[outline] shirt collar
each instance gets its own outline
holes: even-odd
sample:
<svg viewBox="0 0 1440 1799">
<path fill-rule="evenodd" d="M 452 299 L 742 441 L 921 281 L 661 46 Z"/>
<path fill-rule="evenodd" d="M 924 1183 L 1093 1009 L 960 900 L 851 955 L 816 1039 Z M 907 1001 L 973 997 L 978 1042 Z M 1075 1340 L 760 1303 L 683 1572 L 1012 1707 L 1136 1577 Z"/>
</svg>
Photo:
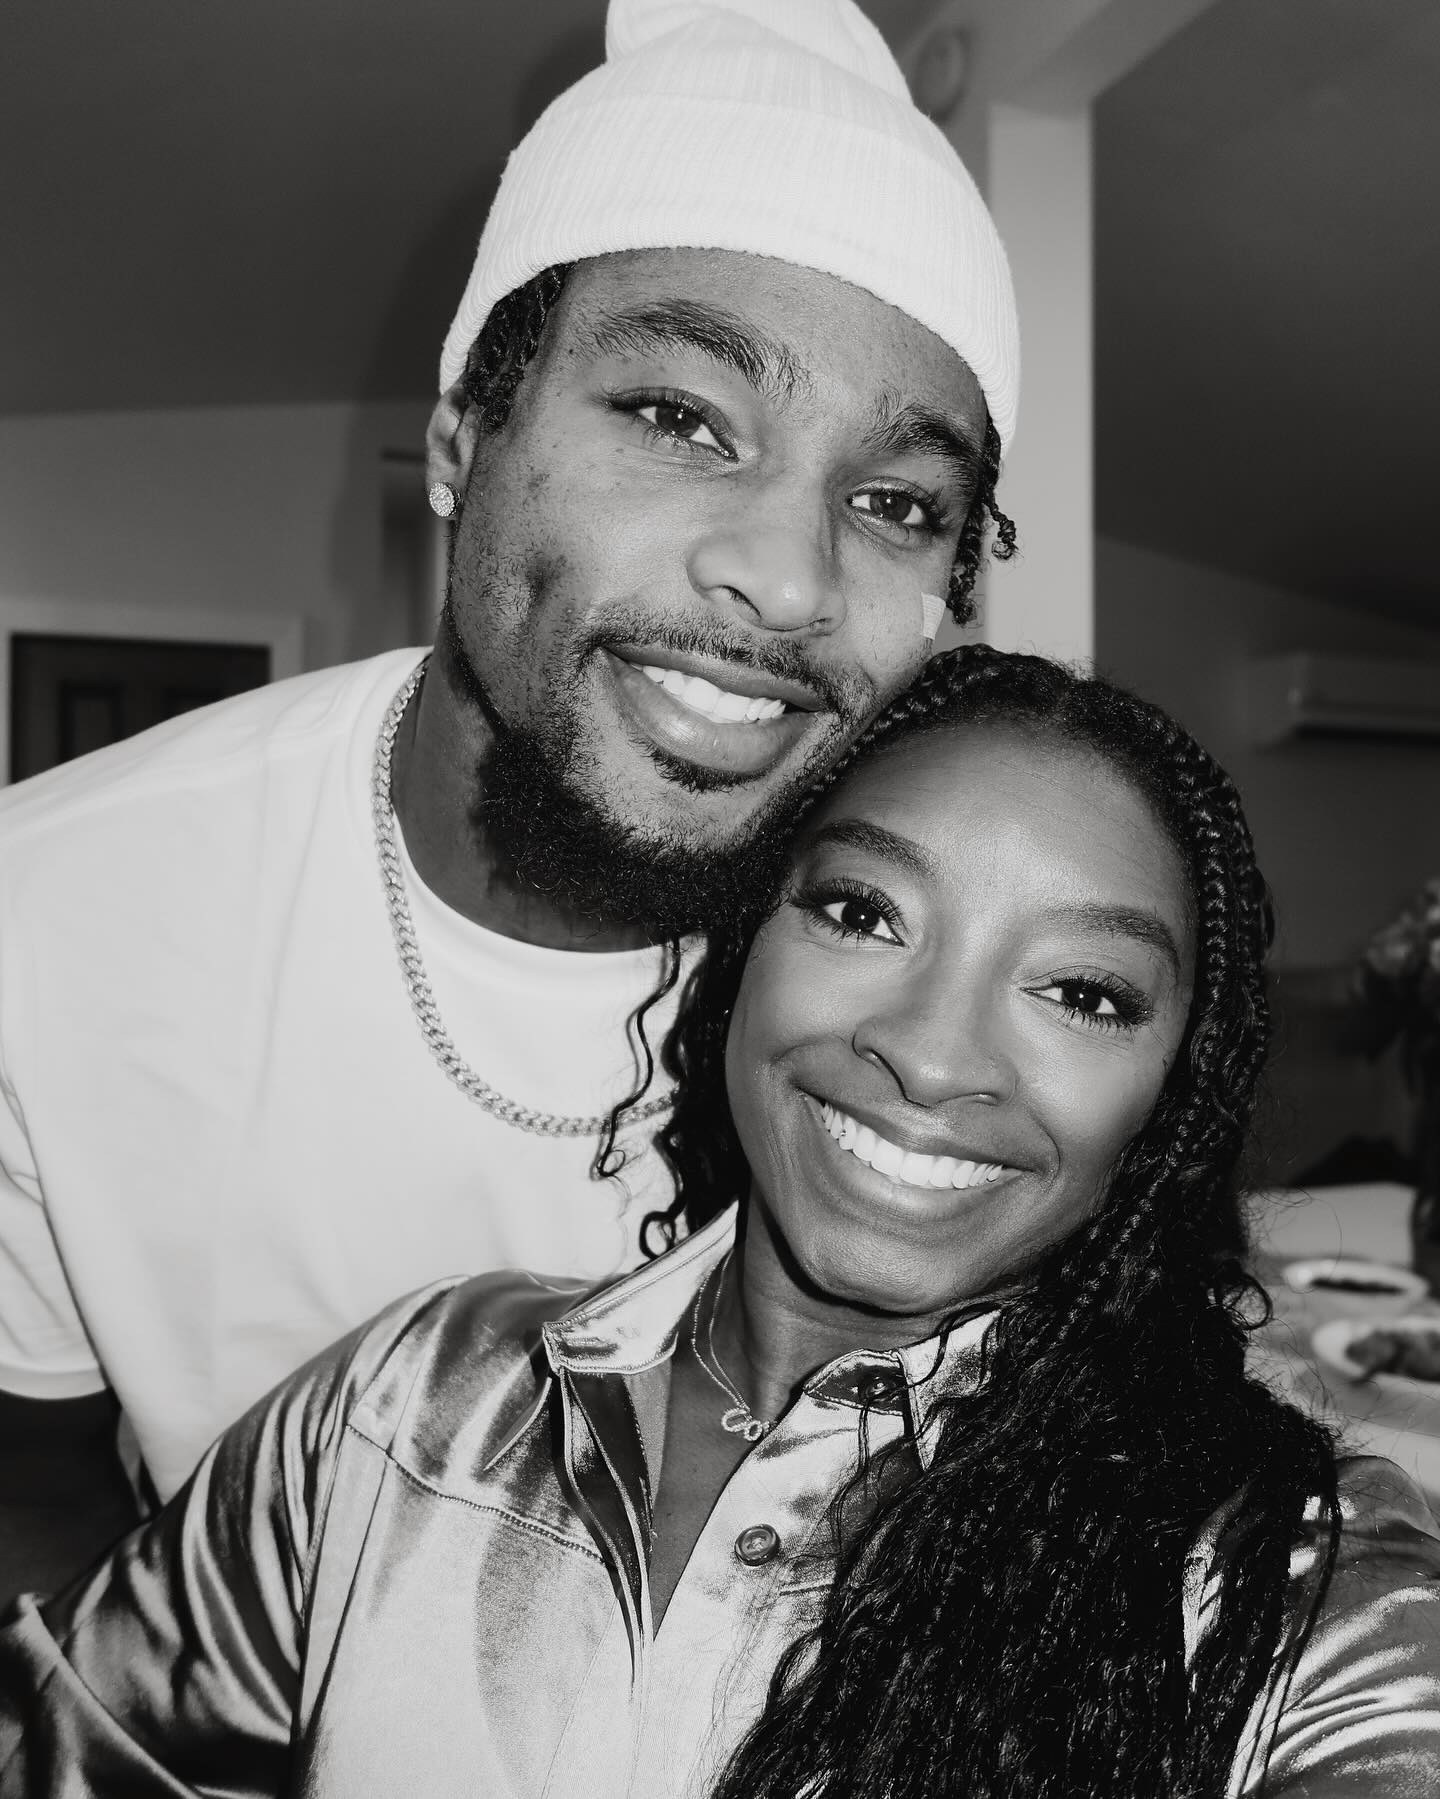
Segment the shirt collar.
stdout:
<svg viewBox="0 0 1440 1799">
<path fill-rule="evenodd" d="M 734 1244 L 738 1209 L 734 1204 L 677 1247 L 581 1303 L 574 1311 L 543 1326 L 551 1368 L 579 1374 L 633 1375 L 670 1357 L 684 1322 L 706 1280 Z M 893 1351 L 851 1351 L 818 1370 L 805 1385 L 810 1396 L 879 1412 L 905 1412 L 923 1466 L 932 1460 L 942 1416 L 941 1403 L 975 1391 L 984 1375 L 983 1344 L 998 1307 L 989 1297 L 965 1308 L 947 1331 Z"/>
<path fill-rule="evenodd" d="M 733 1205 L 664 1255 L 582 1302 L 576 1309 L 543 1327 L 547 1351 L 554 1371 L 594 1374 L 628 1374 L 656 1364 L 671 1355 L 683 1320 L 710 1274 L 734 1244 L 738 1208 Z"/>
</svg>

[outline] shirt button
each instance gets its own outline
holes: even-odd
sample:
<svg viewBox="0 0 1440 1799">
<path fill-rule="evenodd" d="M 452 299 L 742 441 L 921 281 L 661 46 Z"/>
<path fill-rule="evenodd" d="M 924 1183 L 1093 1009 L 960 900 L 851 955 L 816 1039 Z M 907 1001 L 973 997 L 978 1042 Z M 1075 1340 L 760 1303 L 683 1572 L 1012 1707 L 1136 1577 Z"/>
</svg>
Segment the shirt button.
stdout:
<svg viewBox="0 0 1440 1799">
<path fill-rule="evenodd" d="M 861 1383 L 860 1388 L 862 1398 L 872 1403 L 879 1403 L 894 1397 L 896 1385 L 893 1375 L 877 1371 L 865 1377 Z"/>
<path fill-rule="evenodd" d="M 779 1534 L 770 1525 L 756 1525 L 741 1531 L 735 1540 L 733 1552 L 739 1561 L 748 1566 L 761 1566 L 773 1560 L 780 1550 Z"/>
</svg>

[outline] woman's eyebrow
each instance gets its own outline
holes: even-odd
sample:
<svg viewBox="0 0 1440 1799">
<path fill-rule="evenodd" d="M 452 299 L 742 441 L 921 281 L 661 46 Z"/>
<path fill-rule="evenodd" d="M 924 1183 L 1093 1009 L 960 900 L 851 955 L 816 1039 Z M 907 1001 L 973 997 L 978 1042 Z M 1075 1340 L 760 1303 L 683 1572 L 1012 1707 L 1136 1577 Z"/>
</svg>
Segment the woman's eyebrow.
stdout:
<svg viewBox="0 0 1440 1799">
<path fill-rule="evenodd" d="M 833 845 L 861 850 L 896 863 L 918 878 L 931 878 L 937 869 L 933 858 L 913 840 L 868 821 L 857 819 L 837 819 L 823 824 L 808 836 L 803 847 L 807 849 Z"/>
<path fill-rule="evenodd" d="M 1158 950 L 1168 963 L 1177 979 L 1182 975 L 1180 951 L 1173 934 L 1162 918 L 1154 912 L 1095 901 L 1071 903 L 1048 910 L 1045 916 L 1050 921 L 1063 927 L 1077 928 L 1140 941 Z"/>
<path fill-rule="evenodd" d="M 697 352 L 735 371 L 755 390 L 777 400 L 788 400 L 811 390 L 812 382 L 800 362 L 787 347 L 732 312 L 700 302 L 678 299 L 652 302 L 604 314 L 577 327 L 577 337 L 599 354 L 616 354 L 679 350 Z"/>
</svg>

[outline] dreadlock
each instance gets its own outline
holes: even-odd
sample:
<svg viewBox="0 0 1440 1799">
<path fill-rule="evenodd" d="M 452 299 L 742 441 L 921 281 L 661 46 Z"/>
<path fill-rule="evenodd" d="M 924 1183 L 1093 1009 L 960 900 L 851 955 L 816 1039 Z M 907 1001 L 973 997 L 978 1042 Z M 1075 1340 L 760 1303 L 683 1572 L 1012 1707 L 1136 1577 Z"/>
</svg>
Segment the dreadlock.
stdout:
<svg viewBox="0 0 1440 1799">
<path fill-rule="evenodd" d="M 1224 773 L 1172 720 L 1127 693 L 1040 659 L 975 647 L 938 657 L 838 765 L 821 792 L 898 739 L 962 722 L 1000 721 L 1098 754 L 1147 799 L 1187 867 L 1196 933 L 1194 994 L 1184 1039 L 1151 1118 L 1118 1159 L 1101 1209 L 1043 1259 L 1022 1292 L 1003 1304 L 986 1344 L 986 1374 L 975 1393 L 945 1401 L 934 1459 L 923 1475 L 876 1484 L 882 1450 L 832 1507 L 837 1571 L 820 1620 L 780 1660 L 764 1711 L 722 1775 L 714 1799 L 1099 1799 L 1209 1799 L 1222 1793 L 1257 1697 L 1292 1670 L 1324 1583 L 1297 1631 L 1286 1608 L 1290 1553 L 1318 1512 L 1332 1562 L 1339 1529 L 1330 1435 L 1245 1374 L 1245 1338 L 1269 1303 L 1241 1264 L 1237 1166 L 1269 1037 L 1263 971 L 1272 918 L 1237 795 Z M 672 1236 L 681 1213 L 693 1228 L 748 1191 L 748 1172 L 723 1096 L 724 1037 L 747 948 L 768 906 L 718 932 L 688 992 L 664 1059 L 681 1086 L 660 1144 L 677 1179 L 676 1205 L 646 1221 L 655 1237 Z M 1182 1629 L 1185 1564 L 1203 1524 L 1228 1507 L 1218 1607 L 1188 1667 Z M 863 1485 L 873 1498 L 858 1529 L 851 1502 Z"/>
</svg>

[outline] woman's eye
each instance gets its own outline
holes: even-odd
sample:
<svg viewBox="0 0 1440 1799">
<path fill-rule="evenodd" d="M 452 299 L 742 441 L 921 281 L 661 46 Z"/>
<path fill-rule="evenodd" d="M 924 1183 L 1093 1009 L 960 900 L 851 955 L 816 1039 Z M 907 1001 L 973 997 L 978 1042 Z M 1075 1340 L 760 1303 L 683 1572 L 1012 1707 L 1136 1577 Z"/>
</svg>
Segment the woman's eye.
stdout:
<svg viewBox="0 0 1440 1799">
<path fill-rule="evenodd" d="M 868 489 L 853 496 L 852 505 L 859 511 L 867 513 L 886 525 L 915 530 L 932 528 L 934 522 L 931 512 L 916 496 L 906 491 L 894 489 Z"/>
<path fill-rule="evenodd" d="M 1051 1000 L 1067 1012 L 1107 1026 L 1135 1023 L 1136 1008 L 1127 1005 L 1107 986 L 1095 981 L 1081 978 L 1072 978 L 1053 982 L 1038 991 L 1041 997 Z"/>
<path fill-rule="evenodd" d="M 635 407 L 636 415 L 660 435 L 697 447 L 724 452 L 724 448 L 701 414 L 695 409 L 676 401 L 658 400 Z"/>
<path fill-rule="evenodd" d="M 843 897 L 823 904 L 819 910 L 839 930 L 846 935 L 877 938 L 884 941 L 899 942 L 898 938 L 881 910 L 873 903 L 857 897 Z"/>
</svg>

